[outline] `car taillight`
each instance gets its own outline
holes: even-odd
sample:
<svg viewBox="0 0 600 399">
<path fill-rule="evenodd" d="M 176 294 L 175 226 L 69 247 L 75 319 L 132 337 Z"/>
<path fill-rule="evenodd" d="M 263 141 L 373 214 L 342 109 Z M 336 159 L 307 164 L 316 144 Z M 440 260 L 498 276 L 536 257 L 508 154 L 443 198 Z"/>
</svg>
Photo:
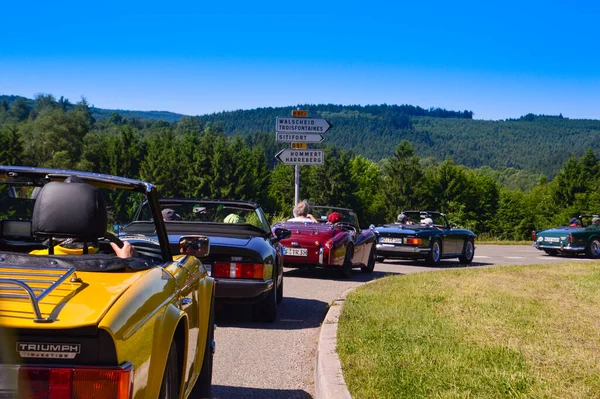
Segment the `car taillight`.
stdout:
<svg viewBox="0 0 600 399">
<path fill-rule="evenodd" d="M 569 233 L 568 238 L 568 242 L 571 243 L 573 242 L 573 238 L 571 233 Z"/>
<path fill-rule="evenodd" d="M 20 398 L 43 399 L 55 399 L 70 398 L 93 399 L 111 398 L 126 399 L 131 398 L 131 380 L 133 367 L 130 365 L 120 368 L 88 367 L 51 367 L 21 366 L 18 371 L 18 389 Z"/>
<path fill-rule="evenodd" d="M 537 237 L 536 236 L 536 232 L 535 230 L 531 232 L 531 239 L 534 241 L 536 241 Z"/>
<path fill-rule="evenodd" d="M 421 245 L 422 243 L 422 239 L 420 238 L 407 238 L 406 241 L 407 244 L 417 245 Z"/>
<path fill-rule="evenodd" d="M 215 262 L 212 274 L 213 277 L 230 278 L 262 279 L 263 279 L 264 265 L 261 263 L 255 263 Z"/>
</svg>

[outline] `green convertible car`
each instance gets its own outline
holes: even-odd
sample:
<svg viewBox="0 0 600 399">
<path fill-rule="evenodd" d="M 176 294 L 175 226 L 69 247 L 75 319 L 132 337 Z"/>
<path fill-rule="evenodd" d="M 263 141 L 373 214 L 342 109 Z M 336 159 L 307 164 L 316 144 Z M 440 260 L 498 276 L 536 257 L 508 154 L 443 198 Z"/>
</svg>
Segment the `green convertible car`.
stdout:
<svg viewBox="0 0 600 399">
<path fill-rule="evenodd" d="M 539 250 L 541 250 L 552 256 L 564 254 L 585 254 L 588 258 L 596 259 L 600 257 L 600 215 L 581 215 L 568 226 L 562 226 L 545 230 L 532 232 L 533 246 Z"/>
</svg>

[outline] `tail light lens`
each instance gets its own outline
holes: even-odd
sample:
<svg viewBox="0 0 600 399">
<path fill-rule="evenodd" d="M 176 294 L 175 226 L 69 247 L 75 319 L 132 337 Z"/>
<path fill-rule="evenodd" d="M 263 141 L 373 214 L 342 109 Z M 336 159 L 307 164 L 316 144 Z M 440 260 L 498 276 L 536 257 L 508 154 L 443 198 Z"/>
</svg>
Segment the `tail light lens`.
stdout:
<svg viewBox="0 0 600 399">
<path fill-rule="evenodd" d="M 260 263 L 243 263 L 215 262 L 212 274 L 213 277 L 230 278 L 259 279 L 263 279 L 264 275 L 264 264 Z"/>
<path fill-rule="evenodd" d="M 407 238 L 406 241 L 407 244 L 414 245 L 421 245 L 422 243 L 422 239 L 420 238 Z"/>
<path fill-rule="evenodd" d="M 536 232 L 535 230 L 531 232 L 531 239 L 534 241 L 536 241 L 537 237 L 536 236 Z"/>
<path fill-rule="evenodd" d="M 573 238 L 571 233 L 569 233 L 568 238 L 568 242 L 571 243 L 573 242 Z"/>
<path fill-rule="evenodd" d="M 51 367 L 21 366 L 18 371 L 18 390 L 20 394 L 19 398 L 46 399 L 79 398 L 84 399 L 99 399 L 106 398 L 129 399 L 131 395 L 131 380 L 133 367 L 130 365 L 120 368 L 88 367 Z"/>
</svg>

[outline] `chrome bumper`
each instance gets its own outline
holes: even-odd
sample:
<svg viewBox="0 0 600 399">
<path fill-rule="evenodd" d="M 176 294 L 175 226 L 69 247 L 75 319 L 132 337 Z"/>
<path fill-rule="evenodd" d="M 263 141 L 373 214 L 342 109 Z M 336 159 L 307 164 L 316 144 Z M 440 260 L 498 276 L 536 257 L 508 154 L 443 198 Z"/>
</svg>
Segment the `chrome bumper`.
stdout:
<svg viewBox="0 0 600 399">
<path fill-rule="evenodd" d="M 544 249 L 557 251 L 570 252 L 581 252 L 585 251 L 585 247 L 584 246 L 580 246 L 574 247 L 569 244 L 565 246 L 562 242 L 559 246 L 555 246 L 539 244 L 538 242 L 537 242 L 531 245 L 539 250 L 544 250 Z"/>
<path fill-rule="evenodd" d="M 379 251 L 390 253 L 427 253 L 432 250 L 429 248 L 424 248 L 412 246 L 400 245 L 385 244 L 377 243 L 375 248 Z"/>
</svg>

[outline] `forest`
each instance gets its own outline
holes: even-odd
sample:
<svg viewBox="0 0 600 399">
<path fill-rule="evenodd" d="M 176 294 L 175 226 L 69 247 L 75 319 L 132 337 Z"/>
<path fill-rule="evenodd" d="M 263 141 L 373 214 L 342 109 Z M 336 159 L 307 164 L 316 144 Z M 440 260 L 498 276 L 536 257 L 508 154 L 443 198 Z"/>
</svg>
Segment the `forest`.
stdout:
<svg viewBox="0 0 600 399">
<path fill-rule="evenodd" d="M 528 239 L 532 230 L 565 224 L 573 215 L 600 212 L 600 163 L 597 157 L 597 140 L 591 140 L 600 130 L 600 121 L 568 120 L 562 117 L 527 115 L 517 120 L 490 122 L 473 120 L 470 111 L 459 112 L 406 106 L 383 106 L 367 107 L 322 106 L 319 112 L 334 124 L 339 140 L 327 135 L 324 166 L 301 166 L 301 196 L 316 204 L 348 207 L 357 210 L 362 228 L 392 221 L 401 210 L 416 209 L 438 210 L 447 214 L 451 222 L 473 230 L 482 237 L 516 240 Z M 0 164 L 39 166 L 83 170 L 141 179 L 155 183 L 163 197 L 220 198 L 250 200 L 260 203 L 273 220 L 289 217 L 293 203 L 294 167 L 273 162 L 273 155 L 282 145 L 274 141 L 272 112 L 289 115 L 290 109 L 253 110 L 266 118 L 251 132 L 248 119 L 240 117 L 240 128 L 232 129 L 233 119 L 212 116 L 181 117 L 174 121 L 140 118 L 116 112 L 105 118 L 97 118 L 85 98 L 76 104 L 48 95 L 39 95 L 31 101 L 18 97 L 0 99 Z M 354 115 L 359 119 L 382 118 L 399 127 L 421 133 L 410 136 L 375 134 L 370 125 L 363 125 L 363 137 L 371 134 L 373 138 L 362 142 L 362 152 L 348 145 L 357 135 L 340 129 L 339 114 Z M 422 150 L 424 142 L 436 143 L 441 137 L 449 141 L 434 154 Z M 134 208 L 133 204 L 119 203 L 114 211 L 126 216 Z M 549 133 L 570 136 L 568 141 L 541 139 Z M 503 163 L 492 156 L 494 149 L 508 157 Z M 524 140 L 518 150 L 510 140 L 517 137 Z M 316 115 L 318 111 L 309 109 L 309 115 Z M 405 116 L 395 119 L 395 111 Z M 463 136 L 471 138 L 460 143 Z"/>
</svg>

